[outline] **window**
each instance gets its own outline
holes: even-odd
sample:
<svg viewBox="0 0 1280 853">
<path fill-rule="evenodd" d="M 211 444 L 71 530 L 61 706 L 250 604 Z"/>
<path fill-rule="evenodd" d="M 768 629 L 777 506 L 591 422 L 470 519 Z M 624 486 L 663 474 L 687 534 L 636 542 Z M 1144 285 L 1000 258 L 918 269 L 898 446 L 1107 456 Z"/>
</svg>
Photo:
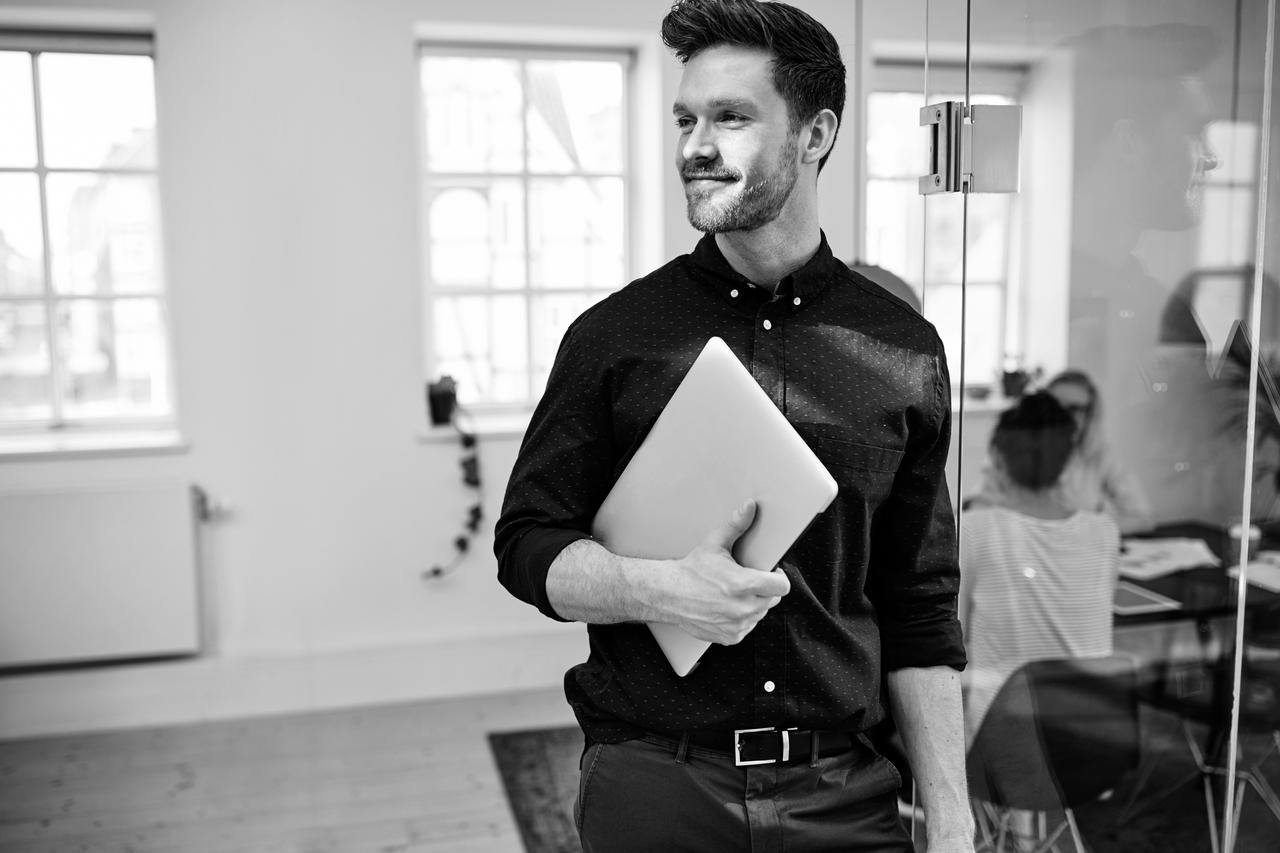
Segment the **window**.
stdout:
<svg viewBox="0 0 1280 853">
<path fill-rule="evenodd" d="M 627 231 L 630 175 L 626 132 L 630 54 L 531 49 L 486 49 L 425 45 L 420 56 L 423 133 L 427 375 L 454 377 L 460 403 L 475 408 L 528 408 L 541 393 L 564 329 L 580 312 L 630 279 Z"/>
<path fill-rule="evenodd" d="M 962 339 L 966 342 L 965 383 L 981 385 L 993 382 L 1009 352 L 1006 318 L 1009 301 L 1011 249 L 1015 196 L 977 193 L 968 196 L 966 333 L 962 336 L 959 324 L 962 276 L 962 250 L 966 249 L 962 204 L 955 202 L 959 197 L 932 196 L 926 201 L 918 193 L 918 178 L 928 170 L 928 136 L 919 123 L 919 109 L 925 105 L 922 89 L 923 67 L 877 66 L 877 86 L 868 96 L 867 110 L 865 260 L 899 275 L 922 297 L 923 314 L 936 325 L 951 362 L 952 381 L 960 384 L 959 356 Z M 999 91 L 974 92 L 969 100 L 973 104 L 1014 104 L 1019 76 L 1008 73 L 982 75 L 1009 80 Z M 931 68 L 931 86 L 936 88 L 939 80 L 964 93 L 963 71 Z M 964 101 L 964 95 L 930 91 L 928 102 Z"/>
<path fill-rule="evenodd" d="M 170 425 L 173 419 L 167 312 L 161 250 L 153 60 L 149 38 L 0 32 L 0 430 L 11 433 L 77 427 Z"/>
</svg>

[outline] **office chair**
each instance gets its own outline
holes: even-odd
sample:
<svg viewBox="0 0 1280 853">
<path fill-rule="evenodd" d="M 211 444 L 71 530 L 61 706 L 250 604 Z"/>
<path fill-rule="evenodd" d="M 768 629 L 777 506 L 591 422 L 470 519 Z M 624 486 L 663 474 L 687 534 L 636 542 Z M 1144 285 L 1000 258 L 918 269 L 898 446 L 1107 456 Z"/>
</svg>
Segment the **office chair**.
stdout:
<svg viewBox="0 0 1280 853">
<path fill-rule="evenodd" d="M 977 850 L 1002 853 L 1013 838 L 1018 810 L 1032 813 L 1035 853 L 1059 852 L 1058 841 L 1068 829 L 1077 851 L 1085 851 L 1072 807 L 1097 801 L 1108 795 L 1124 775 L 1138 766 L 1140 747 L 1134 660 L 1126 656 L 1114 655 L 1102 658 L 1042 660 L 1025 664 L 1003 684 L 983 720 L 967 755 L 967 774 L 979 835 Z M 1049 813 L 1062 812 L 1065 818 L 1049 831 Z"/>
<path fill-rule="evenodd" d="M 1222 817 L 1231 821 L 1231 838 L 1237 838 L 1246 795 L 1251 788 L 1280 823 L 1280 799 L 1264 774 L 1263 766 L 1280 748 L 1280 661 L 1269 659 L 1260 661 L 1251 658 L 1249 651 L 1268 647 L 1248 643 L 1240 687 L 1240 741 L 1237 745 L 1237 761 L 1234 774 L 1237 784 L 1233 813 Z M 1182 728 L 1187 745 L 1201 777 L 1213 853 L 1219 852 L 1216 800 L 1213 785 L 1214 779 L 1225 779 L 1228 774 L 1227 756 L 1223 755 L 1225 735 L 1230 719 L 1221 719 L 1224 712 L 1229 714 L 1230 703 L 1213 701 L 1209 707 L 1193 706 L 1183 709 Z M 1202 749 L 1192 729 L 1192 721 L 1197 720 L 1210 725 L 1209 744 Z M 1245 740 L 1260 737 L 1264 742 L 1260 753 L 1246 748 Z M 1226 691 L 1229 685 L 1219 683 L 1215 689 Z M 1227 662 L 1223 661 L 1217 665 L 1225 669 Z"/>
</svg>

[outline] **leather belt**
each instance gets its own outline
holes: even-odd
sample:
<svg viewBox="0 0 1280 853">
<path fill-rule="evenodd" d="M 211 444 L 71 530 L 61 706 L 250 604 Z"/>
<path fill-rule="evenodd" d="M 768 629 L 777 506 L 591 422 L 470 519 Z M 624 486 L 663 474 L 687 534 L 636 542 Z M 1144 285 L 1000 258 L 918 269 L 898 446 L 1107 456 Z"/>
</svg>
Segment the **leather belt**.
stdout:
<svg viewBox="0 0 1280 853">
<path fill-rule="evenodd" d="M 808 761 L 816 748 L 819 758 L 851 750 L 857 743 L 856 736 L 847 731 L 801 730 L 793 728 L 762 727 L 727 731 L 691 730 L 680 735 L 653 734 L 656 739 L 678 746 L 683 737 L 687 735 L 689 745 L 714 752 L 733 759 L 736 766 L 749 766 Z"/>
</svg>

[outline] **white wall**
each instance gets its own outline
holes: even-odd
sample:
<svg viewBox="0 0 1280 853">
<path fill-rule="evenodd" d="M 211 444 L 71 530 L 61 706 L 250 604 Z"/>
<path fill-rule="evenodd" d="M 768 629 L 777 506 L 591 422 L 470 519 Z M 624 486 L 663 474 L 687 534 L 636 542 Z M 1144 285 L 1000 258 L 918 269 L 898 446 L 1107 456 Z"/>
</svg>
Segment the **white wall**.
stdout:
<svg viewBox="0 0 1280 853">
<path fill-rule="evenodd" d="M 0 489 L 181 478 L 201 485 L 232 512 L 202 532 L 210 652 L 194 661 L 0 678 L 0 737 L 547 685 L 586 653 L 580 627 L 551 623 L 498 587 L 489 533 L 516 447 L 515 437 L 487 440 L 480 457 L 487 482 L 486 531 L 454 576 L 424 584 L 419 573 L 448 555 L 471 496 L 460 482 L 455 444 L 420 440 L 424 424 L 417 174 L 415 41 L 421 34 L 480 25 L 602 31 L 647 45 L 656 72 L 640 151 L 663 177 L 646 229 L 649 258 L 687 251 L 697 237 L 684 220 L 682 196 L 670 168 L 673 140 L 667 109 L 680 69 L 658 44 L 656 29 L 669 0 L 472 0 L 466 3 L 425 0 L 130 0 L 129 9 L 155 25 L 163 217 L 182 429 L 190 450 L 168 455 L 0 461 Z M 843 137 L 822 178 L 824 226 L 838 255 L 853 256 L 854 137 Z M 112 0 L 78 0 L 51 8 L 0 0 L 0 24 L 66 20 L 88 23 L 118 8 Z M 837 0 L 799 2 L 833 30 L 854 67 L 854 4 Z"/>
</svg>

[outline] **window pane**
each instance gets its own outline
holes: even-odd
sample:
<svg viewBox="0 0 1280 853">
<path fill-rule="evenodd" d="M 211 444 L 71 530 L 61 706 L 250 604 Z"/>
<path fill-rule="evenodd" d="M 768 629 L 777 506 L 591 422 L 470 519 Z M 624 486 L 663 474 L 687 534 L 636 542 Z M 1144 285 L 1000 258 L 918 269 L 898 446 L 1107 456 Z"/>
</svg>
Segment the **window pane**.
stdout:
<svg viewBox="0 0 1280 853">
<path fill-rule="evenodd" d="M 525 280 L 524 251 L 524 210 L 522 184 L 516 180 L 475 180 L 435 186 L 427 190 L 429 266 L 431 281 L 440 286 L 473 286 L 500 288 L 522 288 Z"/>
<path fill-rule="evenodd" d="M 43 241 L 40 225 L 40 207 L 37 178 L 32 174 L 0 174 L 0 295 L 30 294 L 42 292 L 43 287 Z"/>
<path fill-rule="evenodd" d="M 570 294 L 536 297 L 532 299 L 532 322 L 533 346 L 531 370 L 534 396 L 541 395 L 563 335 L 570 323 L 584 310 L 608 294 L 602 293 Z"/>
<path fill-rule="evenodd" d="M 923 237 L 924 202 L 914 182 L 872 179 L 867 185 L 866 249 L 868 262 L 880 266 L 919 286 L 923 280 L 921 245 Z"/>
<path fill-rule="evenodd" d="M 155 167 L 155 121 L 153 60 L 145 56 L 44 53 L 38 57 L 46 166 L 67 168 Z"/>
<path fill-rule="evenodd" d="M 589 287 L 615 289 L 624 284 L 623 219 L 624 215 L 623 180 L 614 178 L 590 180 L 577 178 L 561 179 L 534 179 L 530 181 L 530 283 L 536 287 Z"/>
<path fill-rule="evenodd" d="M 926 298 L 928 302 L 928 287 L 939 284 L 958 284 L 962 281 L 964 238 L 964 197 L 959 194 L 936 194 L 924 197 L 925 223 L 926 238 L 924 246 L 913 247 L 914 251 L 924 254 Z"/>
<path fill-rule="evenodd" d="M 930 289 L 925 300 L 923 313 L 937 328 L 946 352 L 952 383 L 958 385 L 962 382 L 960 353 L 962 340 L 967 341 L 963 382 L 967 385 L 993 383 L 1001 363 L 1003 332 L 1002 314 L 1003 310 L 1001 288 L 998 284 L 970 284 L 968 288 L 968 295 L 965 313 L 967 327 L 962 337 L 960 324 L 962 291 L 959 285 L 936 286 Z"/>
<path fill-rule="evenodd" d="M 0 421 L 27 421 L 48 419 L 52 415 L 51 396 L 51 368 L 46 333 L 44 306 L 37 304 L 0 302 Z"/>
<path fill-rule="evenodd" d="M 28 53 L 0 51 L 0 166 L 13 167 L 34 167 L 36 163 L 33 86 L 31 76 L 31 57 Z"/>
<path fill-rule="evenodd" d="M 1210 184 L 1203 189 L 1203 216 L 1199 230 L 1199 261 L 1201 266 L 1233 266 L 1252 262 L 1255 237 L 1256 204 L 1252 187 L 1217 186 Z"/>
<path fill-rule="evenodd" d="M 1009 209 L 1011 196 L 999 194 L 969 194 L 967 198 L 967 269 L 966 280 L 971 281 L 989 281 L 1005 279 L 1007 261 Z"/>
<path fill-rule="evenodd" d="M 128 416 L 164 416 L 170 413 L 167 348 L 164 331 L 165 321 L 159 299 L 69 300 L 60 302 L 57 313 L 60 357 L 65 385 L 63 389 L 65 415 L 70 419 L 101 418 Z"/>
<path fill-rule="evenodd" d="M 519 63 L 514 59 L 454 57 L 424 57 L 421 62 L 420 77 L 424 102 L 427 169 L 434 172 L 517 172 L 523 168 L 523 144 L 521 76 Z"/>
<path fill-rule="evenodd" d="M 868 174 L 874 177 L 909 177 L 915 179 L 928 173 L 929 137 L 927 130 L 919 125 L 919 109 L 925 104 L 920 93 L 894 92 L 875 92 L 868 97 L 867 154 Z"/>
<path fill-rule="evenodd" d="M 440 297 L 434 300 L 432 345 L 436 356 L 434 363 L 436 373 L 452 375 L 458 385 L 458 401 L 464 404 L 479 402 L 524 402 L 528 396 L 526 307 L 522 296 L 467 297 Z"/>
<path fill-rule="evenodd" d="M 531 61 L 527 63 L 528 86 L 529 170 L 537 172 L 564 172 L 569 171 L 616 172 L 621 170 L 625 146 L 623 136 L 623 68 L 619 63 L 607 61 Z"/>
<path fill-rule="evenodd" d="M 1258 126 L 1252 122 L 1235 122 L 1222 120 L 1208 122 L 1206 132 L 1209 149 L 1217 159 L 1218 166 L 1206 176 L 1210 183 L 1230 182 L 1241 183 L 1251 183 L 1255 180 L 1258 162 Z"/>
<path fill-rule="evenodd" d="M 52 174 L 47 179 L 53 282 L 59 292 L 79 294 L 158 293 L 162 288 L 157 183 L 154 176 L 128 176 L 84 173 Z"/>
</svg>

